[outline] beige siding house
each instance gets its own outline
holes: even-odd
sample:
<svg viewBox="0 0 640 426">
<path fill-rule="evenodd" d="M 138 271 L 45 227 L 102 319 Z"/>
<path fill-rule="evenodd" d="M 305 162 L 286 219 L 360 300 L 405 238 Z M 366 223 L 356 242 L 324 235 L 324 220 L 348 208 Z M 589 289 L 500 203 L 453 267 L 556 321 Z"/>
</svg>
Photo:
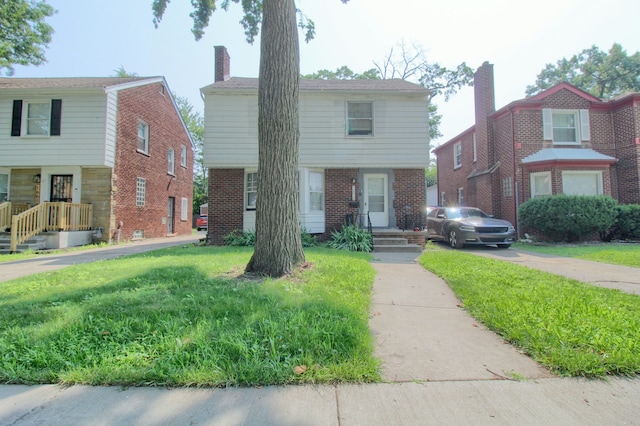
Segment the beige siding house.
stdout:
<svg viewBox="0 0 640 426">
<path fill-rule="evenodd" d="M 424 211 L 425 200 L 424 170 L 429 162 L 428 119 L 428 92 L 424 87 L 401 80 L 304 80 L 300 81 L 300 118 L 299 193 L 301 226 L 309 232 L 326 236 L 342 225 L 347 217 L 360 221 L 370 219 L 372 226 L 378 228 L 392 228 L 404 226 L 405 214 Z M 236 229 L 251 231 L 255 225 L 258 155 L 258 79 L 230 77 L 229 56 L 224 47 L 216 47 L 216 82 L 201 89 L 205 102 L 205 128 L 204 161 L 209 170 L 209 242 L 220 245 L 225 235 Z"/>
</svg>

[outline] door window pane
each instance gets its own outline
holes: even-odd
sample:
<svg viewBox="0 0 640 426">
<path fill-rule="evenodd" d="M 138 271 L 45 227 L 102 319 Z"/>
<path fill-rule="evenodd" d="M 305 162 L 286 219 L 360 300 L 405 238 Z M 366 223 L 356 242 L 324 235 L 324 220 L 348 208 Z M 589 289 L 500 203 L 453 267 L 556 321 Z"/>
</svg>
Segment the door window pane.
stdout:
<svg viewBox="0 0 640 426">
<path fill-rule="evenodd" d="M 367 183 L 368 187 L 368 195 L 369 211 L 374 213 L 379 212 L 384 212 L 384 202 L 385 198 L 384 193 L 384 178 L 369 178 Z"/>
</svg>

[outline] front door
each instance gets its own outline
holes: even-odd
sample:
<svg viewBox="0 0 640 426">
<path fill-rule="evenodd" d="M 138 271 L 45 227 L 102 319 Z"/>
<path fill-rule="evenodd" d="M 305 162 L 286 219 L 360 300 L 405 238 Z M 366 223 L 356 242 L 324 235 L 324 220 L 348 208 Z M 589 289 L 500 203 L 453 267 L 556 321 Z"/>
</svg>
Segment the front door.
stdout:
<svg viewBox="0 0 640 426">
<path fill-rule="evenodd" d="M 73 175 L 52 175 L 51 178 L 50 201 L 53 202 L 67 202 L 71 203 L 73 195 Z"/>
<path fill-rule="evenodd" d="M 168 234 L 173 234 L 174 232 L 174 222 L 175 202 L 175 198 L 173 197 L 169 197 L 168 202 L 168 207 L 167 224 L 168 228 L 167 230 Z"/>
<path fill-rule="evenodd" d="M 388 201 L 388 174 L 364 174 L 364 213 L 368 213 L 373 227 L 389 227 Z"/>
</svg>

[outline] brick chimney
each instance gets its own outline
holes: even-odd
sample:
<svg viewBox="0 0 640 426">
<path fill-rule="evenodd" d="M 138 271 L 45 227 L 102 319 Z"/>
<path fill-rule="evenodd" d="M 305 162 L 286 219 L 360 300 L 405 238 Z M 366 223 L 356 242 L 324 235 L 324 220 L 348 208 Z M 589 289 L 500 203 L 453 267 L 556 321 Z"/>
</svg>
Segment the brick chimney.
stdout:
<svg viewBox="0 0 640 426">
<path fill-rule="evenodd" d="M 230 57 L 227 50 L 224 46 L 214 46 L 215 52 L 215 82 L 225 81 L 230 78 Z"/>
<path fill-rule="evenodd" d="M 493 128 L 488 117 L 495 112 L 495 98 L 493 65 L 485 61 L 477 70 L 474 75 L 475 120 L 478 166 L 480 170 L 485 169 L 491 166 L 492 159 L 488 158 L 488 154 L 492 152 L 489 146 L 493 144 Z"/>
</svg>

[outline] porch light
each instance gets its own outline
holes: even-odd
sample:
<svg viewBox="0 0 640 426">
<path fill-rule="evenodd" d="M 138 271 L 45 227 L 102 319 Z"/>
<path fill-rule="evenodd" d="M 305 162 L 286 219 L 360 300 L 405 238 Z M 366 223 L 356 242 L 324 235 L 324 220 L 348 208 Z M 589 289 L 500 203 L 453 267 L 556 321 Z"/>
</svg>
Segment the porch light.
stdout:
<svg viewBox="0 0 640 426">
<path fill-rule="evenodd" d="M 32 180 L 33 180 L 34 183 L 40 183 L 41 181 L 41 175 L 39 174 L 35 174 L 37 175 L 34 175 Z"/>
</svg>

